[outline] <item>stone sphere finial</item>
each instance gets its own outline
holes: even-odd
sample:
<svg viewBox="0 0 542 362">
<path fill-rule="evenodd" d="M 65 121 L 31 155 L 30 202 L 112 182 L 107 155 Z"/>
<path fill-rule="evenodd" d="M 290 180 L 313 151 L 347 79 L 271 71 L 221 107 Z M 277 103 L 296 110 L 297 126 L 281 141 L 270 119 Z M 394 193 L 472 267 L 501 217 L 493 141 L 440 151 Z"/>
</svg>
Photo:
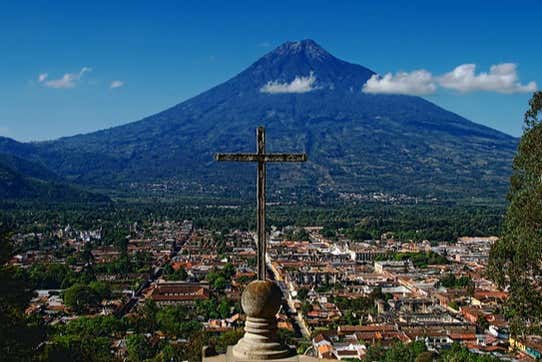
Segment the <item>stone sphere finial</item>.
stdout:
<svg viewBox="0 0 542 362">
<path fill-rule="evenodd" d="M 280 288 L 274 283 L 270 281 L 256 280 L 248 284 L 242 295 L 241 303 L 243 310 L 247 316 L 257 318 L 274 318 L 281 306 L 281 296 L 282 296 Z"/>
<path fill-rule="evenodd" d="M 282 345 L 277 334 L 277 324 L 276 315 L 280 308 L 282 300 L 282 293 L 279 287 L 274 282 L 267 280 L 258 280 L 250 282 L 243 292 L 241 300 L 242 307 L 247 317 L 245 324 L 245 334 L 232 349 L 233 356 L 237 361 L 272 360 L 287 357 L 294 353 L 287 347 Z"/>
</svg>

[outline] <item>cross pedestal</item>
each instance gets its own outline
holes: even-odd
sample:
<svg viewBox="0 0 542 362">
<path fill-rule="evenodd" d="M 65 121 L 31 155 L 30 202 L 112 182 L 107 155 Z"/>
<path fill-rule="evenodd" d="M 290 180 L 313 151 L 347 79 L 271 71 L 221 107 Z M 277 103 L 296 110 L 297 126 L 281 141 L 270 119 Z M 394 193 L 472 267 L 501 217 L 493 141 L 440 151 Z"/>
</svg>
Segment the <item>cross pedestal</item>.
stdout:
<svg viewBox="0 0 542 362">
<path fill-rule="evenodd" d="M 245 329 L 245 333 L 243 337 L 232 349 L 232 355 L 241 360 L 267 360 L 283 358 L 292 355 L 290 350 L 282 345 L 278 339 L 276 314 L 280 310 L 282 295 L 280 288 L 274 282 L 257 280 L 250 283 L 244 291 L 242 295 L 241 305 L 246 315 Z"/>
</svg>

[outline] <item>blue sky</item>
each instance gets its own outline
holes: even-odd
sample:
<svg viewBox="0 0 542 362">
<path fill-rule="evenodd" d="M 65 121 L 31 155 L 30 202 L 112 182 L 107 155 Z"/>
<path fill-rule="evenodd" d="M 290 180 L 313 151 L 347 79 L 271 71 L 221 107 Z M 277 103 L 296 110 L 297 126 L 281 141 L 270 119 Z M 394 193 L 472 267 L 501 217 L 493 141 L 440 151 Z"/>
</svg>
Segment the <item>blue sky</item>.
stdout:
<svg viewBox="0 0 542 362">
<path fill-rule="evenodd" d="M 312 38 L 338 58 L 366 66 L 381 74 L 425 70 L 438 78 L 462 64 L 477 64 L 476 73 L 489 71 L 491 65 L 505 63 L 516 63 L 518 82 L 525 86 L 532 81 L 542 88 L 542 61 L 541 37 L 542 1 L 380 1 L 332 1 L 264 2 L 144 1 L 140 2 L 102 1 L 83 2 L 59 1 L 4 1 L 0 3 L 0 134 L 23 141 L 49 139 L 97 130 L 134 121 L 180 102 L 232 77 L 268 51 L 285 41 Z M 426 99 L 475 121 L 514 135 L 521 135 L 522 117 L 530 92 L 499 93 L 491 90 L 463 92 L 439 86 L 432 94 L 423 95 Z"/>
</svg>

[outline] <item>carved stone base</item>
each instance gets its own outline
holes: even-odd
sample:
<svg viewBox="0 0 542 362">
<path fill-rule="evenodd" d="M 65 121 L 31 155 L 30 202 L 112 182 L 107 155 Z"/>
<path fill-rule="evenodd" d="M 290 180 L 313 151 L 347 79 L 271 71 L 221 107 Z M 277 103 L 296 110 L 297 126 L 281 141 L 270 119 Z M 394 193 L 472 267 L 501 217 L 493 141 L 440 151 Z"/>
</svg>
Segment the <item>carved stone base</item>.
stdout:
<svg viewBox="0 0 542 362">
<path fill-rule="evenodd" d="M 226 354 L 222 354 L 217 356 L 203 356 L 203 362 L 246 362 L 250 360 L 245 359 L 239 359 L 233 356 L 233 347 L 229 346 Z M 303 355 L 292 355 L 292 356 L 284 358 L 273 360 L 266 360 L 266 362 L 337 362 L 337 360 L 325 360 Z M 258 359 L 253 361 L 258 362 Z"/>
<path fill-rule="evenodd" d="M 291 356 L 293 352 L 279 342 L 277 336 L 277 322 L 275 317 L 267 318 L 259 318 L 247 316 L 245 327 L 245 333 L 242 339 L 234 346 L 232 351 L 235 358 L 239 360 L 270 360 L 279 359 Z"/>
</svg>

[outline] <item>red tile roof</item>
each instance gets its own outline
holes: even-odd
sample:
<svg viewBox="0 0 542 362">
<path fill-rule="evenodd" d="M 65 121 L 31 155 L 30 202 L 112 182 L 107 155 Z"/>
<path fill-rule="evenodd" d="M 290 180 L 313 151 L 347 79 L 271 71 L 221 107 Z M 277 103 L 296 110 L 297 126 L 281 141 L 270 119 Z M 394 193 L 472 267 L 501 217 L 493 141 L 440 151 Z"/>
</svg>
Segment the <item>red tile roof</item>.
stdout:
<svg viewBox="0 0 542 362">
<path fill-rule="evenodd" d="M 194 284 L 167 283 L 165 284 L 157 284 L 152 290 L 150 296 L 154 301 L 191 301 L 207 299 L 209 298 L 209 293 L 208 288 L 200 285 Z"/>
</svg>

